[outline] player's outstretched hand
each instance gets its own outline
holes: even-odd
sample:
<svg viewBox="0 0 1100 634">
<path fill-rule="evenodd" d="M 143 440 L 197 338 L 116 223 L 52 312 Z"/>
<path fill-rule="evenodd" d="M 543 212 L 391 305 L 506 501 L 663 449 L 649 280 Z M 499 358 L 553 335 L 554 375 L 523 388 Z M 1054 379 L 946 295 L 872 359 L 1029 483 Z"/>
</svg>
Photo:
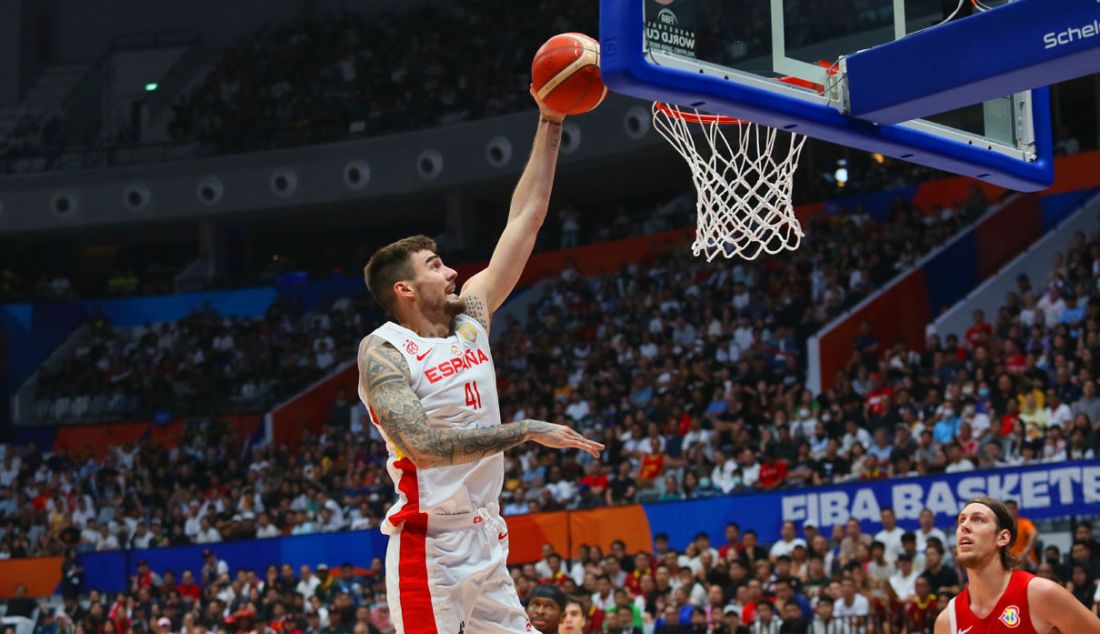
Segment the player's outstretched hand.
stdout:
<svg viewBox="0 0 1100 634">
<path fill-rule="evenodd" d="M 529 91 L 533 99 L 534 99 L 540 110 L 540 116 L 545 119 L 558 123 L 562 123 L 566 115 L 552 109 L 540 100 L 532 86 Z"/>
<path fill-rule="evenodd" d="M 529 439 L 542 445 L 554 448 L 574 448 L 582 450 L 599 459 L 599 452 L 605 448 L 603 444 L 586 438 L 568 426 L 535 420 L 528 420 L 529 432 Z"/>
</svg>

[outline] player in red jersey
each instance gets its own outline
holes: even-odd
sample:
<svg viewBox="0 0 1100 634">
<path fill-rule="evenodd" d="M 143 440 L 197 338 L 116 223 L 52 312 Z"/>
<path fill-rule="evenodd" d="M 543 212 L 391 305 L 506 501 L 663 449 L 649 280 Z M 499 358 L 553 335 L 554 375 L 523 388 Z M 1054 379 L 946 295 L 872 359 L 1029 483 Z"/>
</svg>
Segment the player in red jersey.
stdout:
<svg viewBox="0 0 1100 634">
<path fill-rule="evenodd" d="M 934 634 L 1100 634 L 1100 620 L 1079 602 L 1061 585 L 1014 568 L 1015 562 L 1009 550 L 1017 535 L 1014 521 L 1006 506 L 1000 501 L 987 497 L 980 497 L 969 500 L 958 516 L 956 532 L 957 562 L 968 574 L 969 584 L 936 618 Z"/>
</svg>

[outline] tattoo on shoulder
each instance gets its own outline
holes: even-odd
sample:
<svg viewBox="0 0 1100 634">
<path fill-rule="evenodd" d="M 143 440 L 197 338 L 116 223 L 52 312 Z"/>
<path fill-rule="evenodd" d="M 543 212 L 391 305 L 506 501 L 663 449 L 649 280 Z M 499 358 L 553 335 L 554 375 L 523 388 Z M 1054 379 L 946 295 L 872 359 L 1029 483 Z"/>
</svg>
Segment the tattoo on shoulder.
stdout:
<svg viewBox="0 0 1100 634">
<path fill-rule="evenodd" d="M 477 320 L 484 328 L 488 329 L 490 318 L 488 309 L 484 299 L 476 295 L 470 295 L 465 298 L 466 309 L 465 314 Z"/>
<path fill-rule="evenodd" d="M 408 365 L 399 351 L 390 344 L 384 342 L 380 344 L 364 346 L 360 354 L 359 365 L 367 380 L 366 387 L 370 393 L 372 386 L 397 378 L 407 383 L 412 376 Z"/>
<path fill-rule="evenodd" d="M 430 426 L 422 404 L 410 384 L 411 373 L 401 353 L 389 344 L 363 346 L 360 355 L 361 380 L 366 391 L 375 420 L 398 450 L 411 458 L 418 467 L 425 468 L 471 462 L 518 445 L 524 441 L 529 428 L 529 422 L 474 429 L 457 429 Z"/>
</svg>

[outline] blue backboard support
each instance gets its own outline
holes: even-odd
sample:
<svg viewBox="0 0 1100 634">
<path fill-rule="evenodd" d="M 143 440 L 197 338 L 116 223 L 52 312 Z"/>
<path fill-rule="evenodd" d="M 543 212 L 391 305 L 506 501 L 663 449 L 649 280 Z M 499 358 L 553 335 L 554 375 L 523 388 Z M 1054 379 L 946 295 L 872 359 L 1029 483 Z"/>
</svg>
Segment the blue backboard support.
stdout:
<svg viewBox="0 0 1100 634">
<path fill-rule="evenodd" d="M 1036 88 L 1022 98 L 1013 98 L 1013 108 L 1024 104 L 1028 130 L 1022 143 L 1002 144 L 927 121 L 912 121 L 891 125 L 881 125 L 842 114 L 828 91 L 824 96 L 734 68 L 696 60 L 662 50 L 651 50 L 645 33 L 646 19 L 643 0 L 601 0 L 600 30 L 602 75 L 610 90 L 644 99 L 674 103 L 704 112 L 744 118 L 754 122 L 968 176 L 1018 191 L 1035 191 L 1048 187 L 1053 179 L 1053 144 L 1051 132 L 1049 95 L 1046 88 Z M 1043 2 L 1049 4 L 1049 0 L 1017 0 L 1021 2 Z"/>
<path fill-rule="evenodd" d="M 895 41 L 852 54 L 843 61 L 849 83 L 849 115 L 882 124 L 893 124 L 922 117 L 1001 96 L 1100 72 L 1100 3 L 1095 0 L 1058 0 L 1056 11 L 1051 0 L 1019 0 L 1000 7 L 918 32 Z"/>
</svg>

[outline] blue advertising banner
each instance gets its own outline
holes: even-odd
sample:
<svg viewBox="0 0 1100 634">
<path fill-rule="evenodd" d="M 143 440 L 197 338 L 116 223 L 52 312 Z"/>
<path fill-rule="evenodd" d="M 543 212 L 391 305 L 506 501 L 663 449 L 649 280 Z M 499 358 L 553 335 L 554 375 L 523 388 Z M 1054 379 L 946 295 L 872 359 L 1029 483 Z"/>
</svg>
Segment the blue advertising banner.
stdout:
<svg viewBox="0 0 1100 634">
<path fill-rule="evenodd" d="M 920 511 L 927 507 L 934 513 L 937 526 L 946 529 L 953 526 L 957 515 L 966 500 L 976 496 L 986 495 L 1003 500 L 1012 499 L 1018 502 L 1023 516 L 1034 519 L 1076 516 L 1100 516 L 1100 460 L 1044 464 L 914 478 L 854 482 L 829 486 L 712 498 L 695 501 L 644 505 L 652 533 L 668 533 L 672 547 L 681 548 L 700 531 L 706 531 L 716 543 L 722 543 L 726 522 L 738 522 L 742 528 L 756 530 L 760 542 L 768 543 L 779 539 L 782 523 L 789 520 L 797 523 L 800 533 L 803 522 L 812 521 L 829 536 L 833 526 L 842 525 L 852 518 L 859 520 L 865 531 L 879 531 L 882 508 L 893 508 L 902 528 L 915 528 Z"/>
<path fill-rule="evenodd" d="M 813 522 L 827 535 L 854 517 L 867 533 L 880 531 L 881 509 L 892 507 L 902 528 L 915 529 L 920 511 L 926 507 L 934 513 L 937 527 L 950 531 L 965 500 L 982 495 L 1018 501 L 1023 515 L 1031 519 L 1067 517 L 1100 517 L 1100 460 L 1091 460 L 1026 466 L 924 477 L 854 482 L 828 486 L 642 505 L 651 534 L 667 533 L 672 547 L 680 550 L 700 531 L 708 533 L 715 545 L 724 543 L 725 524 L 732 521 L 757 532 L 761 544 L 778 541 L 783 521 L 794 521 L 800 530 L 805 522 Z M 81 559 L 87 575 L 87 587 L 111 591 L 124 590 L 140 559 L 146 560 L 155 572 L 191 570 L 196 573 L 202 566 L 202 551 L 208 547 L 234 571 L 244 568 L 261 572 L 269 564 L 291 563 L 296 569 L 302 564 L 338 566 L 347 561 L 358 567 L 369 567 L 374 557 L 384 557 L 388 537 L 375 530 L 367 530 L 156 549 L 83 554 Z M 512 539 L 546 540 L 542 533 L 515 530 Z M 569 537 L 578 544 L 592 535 L 574 534 Z M 584 512 L 598 516 L 602 510 Z"/>
<path fill-rule="evenodd" d="M 197 576 L 203 565 L 202 551 L 209 549 L 221 560 L 225 560 L 233 574 L 242 569 L 254 570 L 261 578 L 267 565 L 289 563 L 297 570 L 301 564 L 308 564 L 312 569 L 323 562 L 333 568 L 348 562 L 357 567 L 369 567 L 374 557 L 384 557 L 388 537 L 376 530 L 318 534 L 154 549 L 80 554 L 81 564 L 86 572 L 86 587 L 111 592 L 125 591 L 131 576 L 135 574 L 138 562 L 144 560 L 159 574 L 171 569 L 178 576 L 185 570 L 190 570 Z"/>
</svg>

